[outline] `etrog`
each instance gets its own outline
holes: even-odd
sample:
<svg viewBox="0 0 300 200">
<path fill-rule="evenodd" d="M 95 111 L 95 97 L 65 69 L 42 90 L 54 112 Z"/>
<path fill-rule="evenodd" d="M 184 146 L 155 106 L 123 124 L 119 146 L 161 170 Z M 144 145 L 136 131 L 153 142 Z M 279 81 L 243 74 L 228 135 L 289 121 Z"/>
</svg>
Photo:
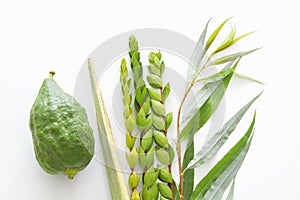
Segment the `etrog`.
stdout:
<svg viewBox="0 0 300 200">
<path fill-rule="evenodd" d="M 32 133 L 35 155 L 40 166 L 49 174 L 56 174 L 63 173 L 72 179 L 78 171 L 83 170 L 90 162 L 94 153 L 94 138 L 92 129 L 89 124 L 87 115 L 85 109 L 71 96 L 62 90 L 53 79 L 54 72 L 50 72 L 50 76 L 44 80 L 37 97 L 30 111 L 30 128 Z"/>
</svg>

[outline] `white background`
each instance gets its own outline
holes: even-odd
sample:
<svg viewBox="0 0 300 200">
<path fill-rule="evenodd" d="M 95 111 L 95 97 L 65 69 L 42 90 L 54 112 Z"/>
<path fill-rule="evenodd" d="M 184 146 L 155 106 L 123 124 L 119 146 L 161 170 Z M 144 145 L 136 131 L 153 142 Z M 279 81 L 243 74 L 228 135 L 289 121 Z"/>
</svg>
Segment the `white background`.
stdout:
<svg viewBox="0 0 300 200">
<path fill-rule="evenodd" d="M 241 49 L 262 46 L 262 50 L 244 59 L 238 71 L 256 78 L 266 83 L 264 87 L 242 82 L 246 86 L 260 89 L 264 88 L 265 92 L 256 105 L 258 115 L 255 136 L 248 156 L 237 178 L 235 199 L 244 200 L 258 199 L 263 200 L 300 200 L 299 184 L 300 172 L 300 161 L 299 104 L 300 100 L 299 89 L 299 35 L 300 3 L 296 0 L 263 0 L 242 1 L 238 0 L 216 1 L 124 1 L 56 1 L 13 0 L 7 1 L 1 0 L 0 5 L 0 89 L 1 93 L 0 116 L 1 125 L 0 138 L 0 199 L 44 200 L 77 199 L 110 199 L 103 166 L 93 160 L 87 169 L 80 173 L 73 182 L 62 176 L 53 176 L 45 174 L 35 161 L 30 131 L 28 125 L 30 109 L 43 79 L 51 68 L 57 71 L 56 80 L 66 92 L 72 93 L 77 74 L 84 60 L 97 46 L 114 35 L 137 28 L 163 28 L 175 31 L 197 40 L 206 21 L 213 16 L 211 27 L 215 26 L 227 17 L 234 16 L 232 24 L 237 26 L 238 33 L 257 30 L 256 34 L 250 37 L 241 45 Z M 228 112 L 232 113 L 229 108 L 237 108 L 247 101 L 242 102 L 238 105 L 234 103 L 247 94 L 237 80 L 231 89 L 237 88 L 239 95 L 228 98 Z"/>
</svg>

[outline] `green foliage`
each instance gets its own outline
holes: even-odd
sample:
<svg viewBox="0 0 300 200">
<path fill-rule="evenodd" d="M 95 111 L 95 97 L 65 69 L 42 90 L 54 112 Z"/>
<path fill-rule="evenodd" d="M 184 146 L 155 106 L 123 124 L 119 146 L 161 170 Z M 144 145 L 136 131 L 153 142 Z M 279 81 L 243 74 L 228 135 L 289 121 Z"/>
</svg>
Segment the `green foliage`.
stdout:
<svg viewBox="0 0 300 200">
<path fill-rule="evenodd" d="M 191 200 L 202 199 L 208 199 L 212 200 L 216 199 L 220 199 L 228 186 L 235 177 L 243 162 L 249 149 L 251 142 L 253 134 L 255 121 L 255 113 L 252 122 L 244 136 L 237 142 L 235 146 L 231 148 L 231 149 L 210 171 L 198 184 L 195 189 L 191 197 Z"/>
<path fill-rule="evenodd" d="M 236 29 L 234 27 L 229 34 L 217 48 L 208 57 L 205 62 L 204 55 L 209 49 L 211 45 L 219 34 L 225 24 L 226 24 L 230 18 L 219 25 L 208 39 L 205 46 L 203 47 L 204 42 L 209 22 L 206 25 L 200 37 L 193 54 L 191 63 L 195 66 L 188 68 L 188 77 L 189 83 L 185 95 L 188 95 L 191 87 L 198 83 L 204 84 L 200 90 L 196 91 L 196 97 L 193 104 L 189 106 L 188 111 L 183 111 L 185 114 L 181 123 L 186 122 L 180 133 L 181 140 L 189 140 L 184 154 L 182 166 L 183 172 L 182 185 L 183 189 L 184 199 L 203 199 L 203 196 L 197 194 L 198 191 L 201 195 L 204 189 L 199 189 L 199 184 L 208 188 L 206 192 L 212 190 L 217 187 L 200 181 L 194 191 L 194 168 L 199 166 L 204 163 L 216 154 L 229 136 L 233 131 L 245 113 L 251 105 L 259 96 L 259 95 L 253 99 L 247 104 L 234 116 L 224 125 L 223 129 L 218 132 L 204 146 L 200 152 L 194 157 L 195 146 L 194 141 L 194 136 L 206 123 L 209 120 L 221 101 L 235 72 L 237 66 L 241 58 L 259 49 L 258 48 L 248 51 L 244 51 L 222 56 L 223 57 L 215 58 L 216 54 L 224 50 L 229 48 L 238 41 L 252 33 L 247 33 L 235 38 Z M 212 193 L 208 192 L 206 199 L 220 199 L 229 184 L 233 180 L 233 176 L 228 176 L 223 184 L 220 184 L 220 188 Z M 204 69 L 213 65 L 220 65 L 227 64 L 222 70 L 208 77 L 199 79 L 198 77 Z M 236 174 L 239 168 L 242 163 L 249 148 L 250 143 L 244 147 L 243 156 L 239 157 L 240 154 L 233 154 L 232 158 L 239 158 L 239 163 L 235 169 L 234 173 Z M 252 81 L 259 82 L 254 79 L 243 76 L 239 77 Z M 220 176 L 226 175 L 226 172 L 218 172 Z M 229 167 L 221 162 L 220 167 Z M 254 127 L 254 119 L 250 127 Z"/>
<path fill-rule="evenodd" d="M 214 134 L 211 138 L 202 148 L 196 155 L 192 161 L 191 161 L 187 167 L 187 169 L 190 169 L 195 168 L 206 162 L 216 154 L 220 149 L 229 137 L 230 135 L 235 129 L 242 118 L 250 107 L 254 102 L 261 94 L 260 94 L 254 98 L 242 108 L 229 120 L 224 125 L 221 130 Z"/>
<path fill-rule="evenodd" d="M 156 52 L 150 52 L 148 59 L 149 63 L 148 68 L 147 85 L 143 78 L 143 70 L 138 49 L 138 42 L 134 36 L 129 37 L 129 52 L 135 95 L 132 100 L 131 87 L 131 82 L 125 60 L 121 61 L 120 76 L 124 108 L 123 113 L 126 132 L 126 146 L 130 150 L 126 157 L 130 168 L 134 169 L 139 161 L 143 171 L 141 197 L 145 200 L 169 199 L 180 200 L 202 200 L 220 200 L 224 195 L 224 191 L 232 184 L 227 200 L 233 199 L 234 187 L 234 180 L 245 158 L 250 146 L 253 135 L 255 122 L 255 115 L 246 133 L 216 165 L 211 169 L 205 177 L 200 180 L 195 180 L 195 168 L 202 165 L 215 156 L 233 132 L 247 111 L 261 94 L 257 95 L 228 120 L 221 129 L 209 139 L 199 151 L 196 147 L 194 137 L 214 114 L 225 94 L 234 76 L 258 83 L 260 82 L 247 76 L 238 74 L 236 70 L 241 58 L 258 50 L 260 48 L 217 56 L 222 52 L 229 50 L 233 45 L 253 32 L 246 33 L 236 37 L 236 27 L 232 28 L 215 50 L 211 51 L 210 48 L 226 24 L 231 18 L 228 18 L 219 25 L 206 40 L 206 36 L 210 19 L 207 23 L 197 43 L 188 67 L 188 84 L 177 114 L 178 128 L 177 154 L 181 155 L 180 145 L 183 140 L 187 140 L 187 144 L 183 158 L 178 160 L 180 179 L 179 186 L 173 180 L 171 168 L 175 153 L 169 142 L 167 134 L 173 120 L 173 113 L 167 112 L 165 105 L 171 90 L 170 83 L 164 84 L 162 77 L 166 67 L 160 51 Z M 132 190 L 130 199 L 140 198 L 137 191 L 137 186 L 139 182 L 139 176 L 132 172 L 129 177 L 129 186 Z M 218 65 L 226 65 L 219 72 L 203 78 L 198 78 L 205 68 Z M 195 84 L 202 84 L 196 90 L 195 97 L 186 111 L 182 109 L 186 99 Z M 138 127 L 140 138 L 140 146 L 135 148 L 136 135 L 131 134 Z M 162 166 L 154 167 L 155 157 Z M 136 113 L 132 112 L 134 106 Z M 212 52 L 206 56 L 206 52 Z M 197 183 L 195 189 L 193 183 Z"/>
</svg>

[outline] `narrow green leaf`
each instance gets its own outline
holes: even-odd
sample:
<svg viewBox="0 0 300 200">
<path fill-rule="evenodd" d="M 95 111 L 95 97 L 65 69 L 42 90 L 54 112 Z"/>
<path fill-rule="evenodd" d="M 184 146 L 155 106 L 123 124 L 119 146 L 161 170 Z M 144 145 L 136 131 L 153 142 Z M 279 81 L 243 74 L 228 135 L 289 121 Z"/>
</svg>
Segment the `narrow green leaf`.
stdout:
<svg viewBox="0 0 300 200">
<path fill-rule="evenodd" d="M 160 61 L 162 56 L 160 51 L 159 51 L 155 53 L 158 59 L 159 59 Z"/>
<path fill-rule="evenodd" d="M 183 166 L 184 174 L 183 178 L 184 188 L 184 195 L 185 199 L 190 199 L 193 192 L 194 182 L 194 169 L 189 169 L 185 170 L 185 169 L 194 157 L 194 134 L 205 124 L 219 104 L 227 88 L 232 76 L 233 72 L 232 72 L 223 79 L 213 84 L 214 88 L 211 92 L 206 88 L 208 95 L 202 96 L 204 100 L 197 112 L 193 115 L 191 119 L 183 129 L 181 133 L 181 139 L 189 139 L 189 141 L 184 155 L 183 162 Z M 238 60 L 232 67 L 233 71 L 234 71 L 238 63 Z M 229 65 L 225 67 L 226 69 Z"/>
<path fill-rule="evenodd" d="M 173 189 L 174 193 L 174 196 L 175 200 L 180 200 L 180 194 L 177 183 L 173 180 L 174 191 Z"/>
<path fill-rule="evenodd" d="M 183 180 L 184 190 L 184 199 L 190 199 L 191 196 L 193 192 L 194 186 L 194 176 L 195 172 L 194 169 L 189 169 L 185 171 L 184 172 Z M 182 167 L 183 171 L 187 166 L 188 164 L 194 157 L 194 139 L 193 134 L 187 145 L 187 147 L 184 155 Z"/>
<path fill-rule="evenodd" d="M 187 108 L 182 110 L 183 113 L 182 122 L 183 123 L 187 121 L 193 116 L 195 115 L 195 114 L 199 109 L 207 100 L 211 95 L 217 88 L 219 84 L 219 81 L 215 82 L 206 84 L 196 93 L 194 98 L 189 102 L 187 102 Z"/>
<path fill-rule="evenodd" d="M 201 82 L 206 83 L 204 84 L 216 82 L 223 79 L 233 71 L 231 68 L 225 68 L 221 70 L 221 71 L 214 74 L 208 77 L 202 78 L 198 80 L 197 81 L 197 82 Z"/>
<path fill-rule="evenodd" d="M 160 71 L 160 76 L 161 78 L 165 70 L 165 65 L 164 61 L 161 62 Z"/>
<path fill-rule="evenodd" d="M 217 164 L 213 167 L 205 177 L 199 182 L 194 191 L 191 197 L 191 200 L 210 200 L 221 199 L 226 189 L 232 181 L 238 172 L 245 158 L 250 146 L 253 134 L 254 127 L 255 121 L 255 113 L 252 122 L 247 131 L 244 135 Z"/>
<path fill-rule="evenodd" d="M 167 83 L 164 88 L 162 92 L 163 101 L 164 99 L 165 101 L 168 97 L 170 92 L 170 83 Z"/>
<path fill-rule="evenodd" d="M 169 112 L 166 116 L 165 124 L 165 128 L 168 129 L 169 128 L 171 124 L 173 119 L 173 115 L 172 112 Z"/>
<path fill-rule="evenodd" d="M 187 105 L 190 105 L 186 108 L 188 109 L 183 109 L 183 112 L 182 123 L 185 122 L 195 115 L 195 114 L 199 109 L 208 99 L 211 95 L 218 87 L 220 83 L 219 81 L 212 81 L 208 81 L 200 90 L 196 92 L 195 97 L 189 102 L 187 102 Z M 230 62 L 221 70 L 224 70 L 228 68 L 231 68 L 234 63 L 234 61 Z M 226 71 L 229 72 L 229 71 L 230 70 Z M 214 79 L 213 77 L 211 78 Z"/>
<path fill-rule="evenodd" d="M 230 33 L 227 37 L 219 46 L 212 54 L 213 55 L 230 47 L 233 43 L 236 31 L 236 30 L 237 29 L 233 28 Z"/>
<path fill-rule="evenodd" d="M 232 45 L 236 43 L 238 41 L 245 37 L 254 33 L 256 32 L 254 31 L 252 32 L 250 32 L 242 35 L 238 37 L 233 40 Z"/>
<path fill-rule="evenodd" d="M 202 148 L 196 155 L 192 161 L 188 165 L 187 169 L 192 169 L 197 167 L 203 164 L 210 159 L 216 154 L 226 141 L 230 135 L 235 129 L 242 118 L 253 103 L 261 94 L 261 93 L 255 97 L 242 108 L 232 117 L 225 124 L 222 128 L 222 129 L 215 133 L 212 137 Z"/>
<path fill-rule="evenodd" d="M 143 169 L 145 168 L 147 163 L 145 162 L 147 161 L 145 152 L 141 146 L 139 148 L 139 162 L 141 166 L 142 170 Z"/>
<path fill-rule="evenodd" d="M 239 59 L 236 63 L 235 61 L 233 68 L 232 66 L 233 71 L 226 76 L 226 77 L 221 80 L 217 82 L 217 86 L 215 89 L 202 105 L 192 117 L 190 120 L 182 130 L 181 133 L 181 139 L 184 140 L 189 139 L 191 135 L 195 134 L 208 120 L 212 115 L 222 99 L 232 77 L 234 71 L 239 61 Z"/>
<path fill-rule="evenodd" d="M 231 17 L 227 19 L 216 28 L 218 29 L 215 29 L 215 30 L 209 38 L 205 46 L 205 50 L 207 51 L 217 36 L 221 30 L 224 25 L 225 25 L 227 21 L 228 21 L 233 17 Z"/>
<path fill-rule="evenodd" d="M 235 179 L 234 179 L 231 185 L 231 187 L 226 199 L 227 200 L 234 200 L 234 191 L 235 183 Z"/>
<path fill-rule="evenodd" d="M 89 67 L 90 77 L 93 96 L 97 119 L 97 123 L 99 131 L 105 163 L 107 176 L 109 184 L 112 200 L 129 200 L 129 195 L 123 174 L 121 168 L 112 132 L 107 112 L 104 103 L 100 89 L 98 85 L 98 82 L 96 77 L 94 68 L 90 59 L 89 59 L 88 63 Z"/>
<path fill-rule="evenodd" d="M 231 61 L 242 57 L 258 50 L 262 48 L 257 48 L 255 49 L 254 49 L 247 51 L 240 52 L 224 56 L 213 61 L 211 65 L 218 65 L 226 63 Z"/>
<path fill-rule="evenodd" d="M 170 162 L 172 163 L 174 159 L 175 154 L 174 150 L 170 144 L 169 143 L 168 150 L 169 150 Z"/>
<path fill-rule="evenodd" d="M 250 81 L 258 83 L 262 85 L 266 85 L 260 81 L 255 79 L 248 76 L 243 75 L 235 72 L 234 75 L 239 78 Z"/>
<path fill-rule="evenodd" d="M 237 174 L 240 168 L 241 167 L 250 147 L 252 139 L 253 136 L 251 134 L 251 136 L 243 151 L 242 151 L 240 155 L 242 157 L 238 157 L 236 162 L 233 163 L 228 169 L 228 174 L 222 174 L 222 176 L 220 177 L 206 194 L 204 199 L 206 200 L 210 200 L 221 199 L 224 195 L 224 193 L 230 184 Z"/>
<path fill-rule="evenodd" d="M 203 48 L 206 35 L 208 26 L 211 19 L 210 18 L 206 24 L 206 25 L 201 34 L 194 50 L 189 63 L 188 67 L 187 78 L 188 82 L 190 82 L 193 80 L 196 73 L 198 71 L 202 68 L 201 67 L 200 65 L 204 55 L 206 51 Z"/>
</svg>

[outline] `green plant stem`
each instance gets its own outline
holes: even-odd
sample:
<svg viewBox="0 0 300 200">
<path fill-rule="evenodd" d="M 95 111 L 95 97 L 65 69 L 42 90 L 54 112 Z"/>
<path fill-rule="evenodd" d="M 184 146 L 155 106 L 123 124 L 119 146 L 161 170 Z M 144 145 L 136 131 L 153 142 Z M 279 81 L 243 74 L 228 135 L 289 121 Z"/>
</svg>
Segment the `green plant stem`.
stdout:
<svg viewBox="0 0 300 200">
<path fill-rule="evenodd" d="M 182 107 L 187 97 L 195 83 L 197 79 L 197 78 L 206 67 L 207 66 L 203 66 L 200 70 L 196 72 L 194 77 L 192 81 L 187 88 L 181 101 L 178 109 L 177 122 L 177 143 L 176 148 L 178 156 L 178 161 L 179 173 L 180 181 L 179 185 L 180 191 L 180 200 L 184 200 L 184 192 L 183 177 L 184 173 L 182 169 L 182 163 L 181 161 L 182 157 L 181 152 L 180 133 L 180 122 Z"/>
<path fill-rule="evenodd" d="M 190 84 L 190 85 L 187 89 L 181 102 L 178 109 L 177 122 L 177 142 L 176 147 L 178 158 L 179 175 L 180 179 L 179 187 L 180 189 L 180 200 L 184 200 L 184 194 L 183 179 L 183 175 L 181 158 L 182 158 L 181 154 L 181 150 L 180 133 L 180 120 L 182 107 L 185 100 L 188 94 L 192 87 L 192 84 Z"/>
</svg>

